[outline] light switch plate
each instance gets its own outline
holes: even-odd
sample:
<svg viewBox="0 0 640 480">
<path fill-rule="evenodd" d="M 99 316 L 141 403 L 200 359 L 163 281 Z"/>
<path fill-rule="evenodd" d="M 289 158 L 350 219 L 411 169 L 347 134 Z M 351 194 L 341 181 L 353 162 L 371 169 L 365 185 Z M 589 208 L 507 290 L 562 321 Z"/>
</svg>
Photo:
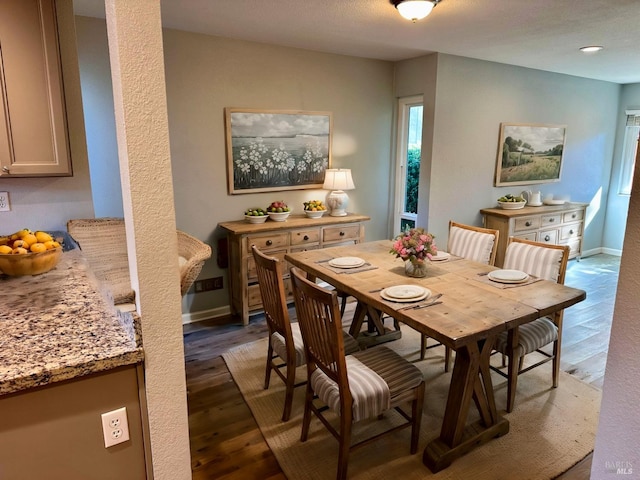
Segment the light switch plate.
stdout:
<svg viewBox="0 0 640 480">
<path fill-rule="evenodd" d="M 10 211 L 10 207 L 9 196 L 8 192 L 0 192 L 0 212 L 3 211 Z"/>
</svg>

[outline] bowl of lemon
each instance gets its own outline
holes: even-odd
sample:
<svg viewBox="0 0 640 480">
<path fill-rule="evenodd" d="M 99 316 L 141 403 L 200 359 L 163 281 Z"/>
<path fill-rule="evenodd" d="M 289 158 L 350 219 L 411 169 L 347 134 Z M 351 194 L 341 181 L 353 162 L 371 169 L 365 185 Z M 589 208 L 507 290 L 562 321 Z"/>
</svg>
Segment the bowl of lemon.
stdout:
<svg viewBox="0 0 640 480">
<path fill-rule="evenodd" d="M 323 216 L 327 209 L 323 202 L 319 200 L 311 200 L 304 203 L 304 209 L 305 215 L 309 218 L 319 218 Z"/>
<path fill-rule="evenodd" d="M 10 235 L 0 236 L 0 273 L 12 276 L 38 275 L 52 270 L 60 260 L 62 252 L 62 246 L 49 233 L 42 231 L 32 231 L 28 229 L 23 229 Z"/>
</svg>

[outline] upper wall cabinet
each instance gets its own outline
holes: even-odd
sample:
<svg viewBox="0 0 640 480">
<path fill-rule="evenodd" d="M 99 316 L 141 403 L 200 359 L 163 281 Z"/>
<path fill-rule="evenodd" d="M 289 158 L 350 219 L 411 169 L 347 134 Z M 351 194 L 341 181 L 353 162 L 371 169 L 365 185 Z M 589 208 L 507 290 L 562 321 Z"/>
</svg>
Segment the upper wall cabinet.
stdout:
<svg viewBox="0 0 640 480">
<path fill-rule="evenodd" d="M 2 105 L 0 109 L 0 176 L 4 178 L 34 176 L 68 176 L 72 175 L 57 27 L 55 0 L 0 0 L 0 85 Z"/>
</svg>

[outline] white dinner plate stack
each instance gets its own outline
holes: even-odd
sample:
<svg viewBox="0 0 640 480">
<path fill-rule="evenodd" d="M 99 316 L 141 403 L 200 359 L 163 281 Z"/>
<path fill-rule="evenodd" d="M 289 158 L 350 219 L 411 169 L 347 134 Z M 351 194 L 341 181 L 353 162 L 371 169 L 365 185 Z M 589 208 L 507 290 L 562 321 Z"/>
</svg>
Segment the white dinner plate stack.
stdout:
<svg viewBox="0 0 640 480">
<path fill-rule="evenodd" d="M 442 251 L 438 251 L 436 255 L 432 256 L 431 261 L 444 261 L 448 260 L 451 256 L 448 252 Z"/>
<path fill-rule="evenodd" d="M 502 269 L 504 270 L 499 270 L 491 271 L 487 276 L 490 280 L 501 283 L 509 284 L 513 284 L 524 283 L 529 279 L 529 275 L 527 273 L 517 270 Z"/>
<path fill-rule="evenodd" d="M 380 292 L 380 296 L 384 299 L 390 301 L 404 303 L 420 301 L 426 299 L 431 295 L 431 291 L 420 286 L 414 285 L 396 285 L 398 286 L 388 287 Z"/>
<path fill-rule="evenodd" d="M 364 265 L 366 262 L 362 258 L 356 257 L 339 257 L 333 259 L 328 262 L 329 265 L 336 268 L 350 269 L 351 268 L 357 268 Z"/>
</svg>

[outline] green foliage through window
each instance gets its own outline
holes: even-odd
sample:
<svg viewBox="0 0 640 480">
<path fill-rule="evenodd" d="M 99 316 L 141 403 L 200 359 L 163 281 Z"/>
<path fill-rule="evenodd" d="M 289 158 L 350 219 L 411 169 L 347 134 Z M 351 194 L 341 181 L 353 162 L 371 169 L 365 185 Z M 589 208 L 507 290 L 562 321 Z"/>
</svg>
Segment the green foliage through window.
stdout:
<svg viewBox="0 0 640 480">
<path fill-rule="evenodd" d="M 407 154 L 407 171 L 405 198 L 405 212 L 417 214 L 418 210 L 418 193 L 420 168 L 421 148 L 409 148 Z"/>
</svg>

